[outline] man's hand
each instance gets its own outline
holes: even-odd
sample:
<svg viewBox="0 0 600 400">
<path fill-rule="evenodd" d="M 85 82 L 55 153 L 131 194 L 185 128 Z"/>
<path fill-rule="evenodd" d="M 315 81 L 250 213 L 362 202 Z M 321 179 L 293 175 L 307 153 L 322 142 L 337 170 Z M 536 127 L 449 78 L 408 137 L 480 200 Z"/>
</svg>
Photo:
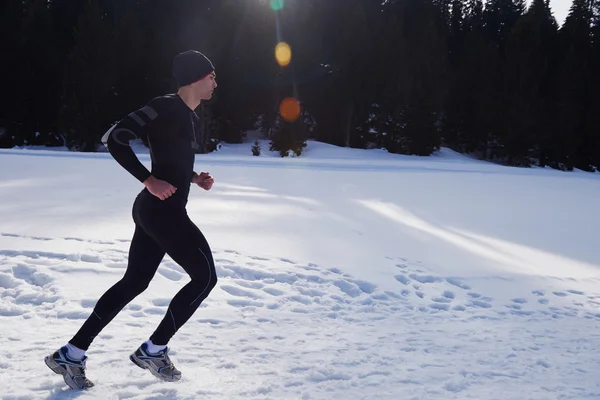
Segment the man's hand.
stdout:
<svg viewBox="0 0 600 400">
<path fill-rule="evenodd" d="M 210 190 L 213 184 L 214 184 L 214 180 L 212 176 L 208 173 L 207 172 L 203 172 L 193 177 L 192 182 L 196 184 L 200 187 L 206 190 Z"/>
<path fill-rule="evenodd" d="M 168 198 L 175 193 L 177 189 L 169 183 L 165 181 L 157 179 L 151 176 L 143 182 L 146 187 L 149 191 L 151 193 L 162 200 L 164 200 Z"/>
</svg>

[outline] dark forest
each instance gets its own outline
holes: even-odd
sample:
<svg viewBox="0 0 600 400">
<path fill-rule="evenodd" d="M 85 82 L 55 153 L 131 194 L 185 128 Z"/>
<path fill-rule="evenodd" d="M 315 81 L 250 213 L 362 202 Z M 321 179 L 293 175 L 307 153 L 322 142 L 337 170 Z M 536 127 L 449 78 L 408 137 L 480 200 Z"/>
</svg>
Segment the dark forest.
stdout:
<svg viewBox="0 0 600 400">
<path fill-rule="evenodd" d="M 358 148 L 382 148 L 394 153 L 428 156 L 443 146 L 484 159 L 516 166 L 546 166 L 567 170 L 577 168 L 592 172 L 600 168 L 600 0 L 574 0 L 565 22 L 559 26 L 546 0 L 386 0 L 259 0 L 4 0 L 0 6 L 0 53 L 4 55 L 0 68 L 0 148 L 27 145 L 65 146 L 74 151 L 97 151 L 104 132 L 120 119 L 157 96 L 177 90 L 171 75 L 171 60 L 178 53 L 191 48 L 205 53 L 215 64 L 218 86 L 214 97 L 196 110 L 203 122 L 203 152 L 214 151 L 218 142 L 241 142 L 248 131 L 260 131 L 276 150 L 301 152 L 306 139 Z M 275 58 L 275 47 L 283 41 L 291 50 L 291 61 L 283 64 Z M 300 114 L 293 118 L 281 110 L 282 101 L 292 98 L 300 104 Z"/>
</svg>

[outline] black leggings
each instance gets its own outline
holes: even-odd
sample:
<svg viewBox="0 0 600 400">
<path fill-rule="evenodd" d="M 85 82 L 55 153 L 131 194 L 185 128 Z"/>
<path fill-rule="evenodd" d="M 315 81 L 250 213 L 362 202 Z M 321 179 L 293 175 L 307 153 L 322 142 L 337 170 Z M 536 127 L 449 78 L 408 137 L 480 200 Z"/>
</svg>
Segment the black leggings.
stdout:
<svg viewBox="0 0 600 400">
<path fill-rule="evenodd" d="M 85 351 L 101 331 L 125 306 L 146 289 L 157 270 L 166 253 L 184 269 L 191 279 L 173 298 L 164 317 L 150 338 L 155 345 L 165 345 L 191 316 L 216 285 L 217 277 L 211 250 L 203 234 L 189 218 L 183 206 L 170 204 L 170 200 L 163 202 L 145 190 L 137 197 L 133 207 L 133 217 L 135 224 L 135 230 L 129 252 L 128 266 L 123 278 L 106 291 L 99 299 L 92 313 L 69 343 Z"/>
</svg>

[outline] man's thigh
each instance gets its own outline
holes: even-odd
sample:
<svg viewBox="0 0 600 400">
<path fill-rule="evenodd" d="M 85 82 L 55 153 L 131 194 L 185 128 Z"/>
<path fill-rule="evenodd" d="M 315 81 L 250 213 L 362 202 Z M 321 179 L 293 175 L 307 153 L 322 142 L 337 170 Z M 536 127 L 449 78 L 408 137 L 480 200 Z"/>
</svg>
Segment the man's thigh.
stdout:
<svg viewBox="0 0 600 400">
<path fill-rule="evenodd" d="M 196 225 L 191 221 L 185 212 L 173 212 L 169 213 L 162 213 L 153 215 L 146 219 L 146 230 L 152 237 L 173 260 L 177 263 L 193 278 L 199 275 L 203 275 L 207 273 L 207 268 L 212 268 L 212 256 L 207 242 L 203 235 Z"/>
</svg>

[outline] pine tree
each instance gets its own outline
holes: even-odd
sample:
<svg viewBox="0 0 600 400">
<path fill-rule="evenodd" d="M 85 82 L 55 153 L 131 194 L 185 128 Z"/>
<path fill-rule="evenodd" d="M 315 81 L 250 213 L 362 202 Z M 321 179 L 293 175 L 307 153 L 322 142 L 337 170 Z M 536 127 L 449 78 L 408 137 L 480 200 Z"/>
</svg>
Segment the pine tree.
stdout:
<svg viewBox="0 0 600 400">
<path fill-rule="evenodd" d="M 432 1 L 411 0 L 388 2 L 385 10 L 384 37 L 388 38 L 380 51 L 386 58 L 385 62 L 379 60 L 379 72 L 384 78 L 385 88 L 382 88 L 377 117 L 382 122 L 378 130 L 384 130 L 383 143 L 389 152 L 423 155 L 428 155 L 439 148 L 441 140 L 438 126 L 445 88 L 447 57 L 447 47 L 443 36 L 444 26 L 440 26 L 440 9 Z"/>
<path fill-rule="evenodd" d="M 52 0 L 48 2 L 52 16 L 55 32 L 57 39 L 57 45 L 60 49 L 60 52 L 63 56 L 67 54 L 68 50 L 73 47 L 75 40 L 74 34 L 78 19 L 85 9 L 86 5 L 86 1 L 78 0 Z"/>
<path fill-rule="evenodd" d="M 505 85 L 504 78 L 506 74 L 506 49 L 509 37 L 517 21 L 524 11 L 524 0 L 487 0 L 483 14 L 484 32 L 486 43 L 484 52 L 485 56 L 484 61 L 485 80 L 481 98 L 485 103 L 486 109 L 482 117 L 485 125 L 485 158 L 498 159 L 506 156 L 503 146 L 504 137 L 508 134 L 507 117 L 509 113 L 508 106 L 512 100 Z"/>
<path fill-rule="evenodd" d="M 331 0 L 326 2 L 315 0 L 306 2 L 311 5 L 309 18 L 305 18 L 295 34 L 297 46 L 301 48 L 300 59 L 303 69 L 297 70 L 294 63 L 294 71 L 299 81 L 296 86 L 308 111 L 317 120 L 316 138 L 337 145 L 353 147 L 363 147 L 370 139 L 365 133 L 364 124 L 368 117 L 379 77 L 374 72 L 380 60 L 376 60 L 376 53 L 379 9 L 376 2 L 368 0 Z"/>
<path fill-rule="evenodd" d="M 464 7 L 463 0 L 452 0 L 451 5 L 451 12 L 450 16 L 448 38 L 449 62 L 451 67 L 456 67 L 458 59 L 460 56 L 460 48 L 462 43 L 464 43 L 465 23 Z"/>
<path fill-rule="evenodd" d="M 483 158 L 487 158 L 488 137 L 492 129 L 490 125 L 494 96 L 492 71 L 495 66 L 496 51 L 485 39 L 483 5 L 481 0 L 469 0 L 465 6 L 465 16 L 462 25 L 461 39 L 456 47 L 454 60 L 449 81 L 449 89 L 444 108 L 445 113 L 442 127 L 444 139 L 444 144 L 459 151 L 478 154 Z"/>
<path fill-rule="evenodd" d="M 586 118 L 587 125 L 586 129 L 590 136 L 590 163 L 596 170 L 600 170 L 600 95 L 600 64 L 600 0 L 595 0 L 593 7 L 593 21 L 592 34 L 591 57 L 591 74 L 589 83 L 590 93 L 592 93 L 590 106 Z"/>
<path fill-rule="evenodd" d="M 0 5 L 0 54 L 7 55 L 0 63 L 0 86 L 3 90 L 0 94 L 0 147 L 11 147 L 24 143 L 20 133 L 26 129 L 23 125 L 27 120 L 26 107 L 27 93 L 21 89 L 22 82 L 27 80 L 21 68 L 20 61 L 24 56 L 24 48 L 21 36 L 24 13 L 24 3 L 20 0 L 4 0 Z"/>
<path fill-rule="evenodd" d="M 155 57 L 147 50 L 153 46 L 148 37 L 148 31 L 144 26 L 142 18 L 144 7 L 134 0 L 118 0 L 122 8 L 115 12 L 114 30 L 115 77 L 115 98 L 114 112 L 120 115 L 124 115 L 140 107 L 154 97 L 163 94 L 167 89 L 167 85 L 157 85 L 153 80 L 152 67 Z"/>
<path fill-rule="evenodd" d="M 56 46 L 55 31 L 48 4 L 46 0 L 29 0 L 24 3 L 26 8 L 21 33 L 23 56 L 20 60 L 21 73 L 28 78 L 21 82 L 20 90 L 28 94 L 26 102 L 27 122 L 27 144 L 42 145 L 54 145 L 63 144 L 55 137 L 58 126 L 58 108 L 60 89 L 60 72 L 61 60 Z"/>
<path fill-rule="evenodd" d="M 529 9 L 517 22 L 506 44 L 506 61 L 503 80 L 504 93 L 507 103 L 504 107 L 504 122 L 500 148 L 498 155 L 513 165 L 529 165 L 539 159 L 540 153 L 539 144 L 547 142 L 548 133 L 554 125 L 552 118 L 552 99 L 555 95 L 553 88 L 554 79 L 553 52 L 557 45 L 558 26 L 545 0 L 533 0 Z"/>
<path fill-rule="evenodd" d="M 235 0 L 196 2 L 194 16 L 187 29 L 188 33 L 182 33 L 182 37 L 196 37 L 196 42 L 189 42 L 186 47 L 199 48 L 209 56 L 216 68 L 218 87 L 212 100 L 203 103 L 201 113 L 213 120 L 209 125 L 203 117 L 204 131 L 210 131 L 207 136 L 227 142 L 242 142 L 246 131 L 253 130 L 258 119 L 268 109 L 273 109 L 277 103 L 273 99 L 273 82 L 279 69 L 274 59 L 274 51 L 277 39 L 276 14 L 265 5 L 258 2 L 246 2 L 242 4 Z"/>
<path fill-rule="evenodd" d="M 587 130 L 589 126 L 586 121 L 590 109 L 591 99 L 594 94 L 590 90 L 589 84 L 592 73 L 590 56 L 591 48 L 592 4 L 591 0 L 574 0 L 569 13 L 560 31 L 560 56 L 561 62 L 557 78 L 559 83 L 557 132 L 552 142 L 554 145 L 551 151 L 551 157 L 559 168 L 570 170 L 576 167 L 586 170 L 591 170 L 591 157 L 589 150 L 593 147 L 591 133 Z"/>
<path fill-rule="evenodd" d="M 502 54 L 506 43 L 518 19 L 525 12 L 525 0 L 486 0 L 484 15 L 487 37 L 491 42 L 495 44 Z"/>
<path fill-rule="evenodd" d="M 100 143 L 101 136 L 119 116 L 113 109 L 115 96 L 116 70 L 114 55 L 114 43 L 111 24 L 106 18 L 106 14 L 100 9 L 97 0 L 87 0 L 85 12 L 80 16 L 75 33 L 75 44 L 68 56 L 68 63 L 63 80 L 64 101 L 61 117 L 61 124 L 67 139 L 67 143 L 70 148 L 85 151 L 94 151 Z"/>
</svg>

